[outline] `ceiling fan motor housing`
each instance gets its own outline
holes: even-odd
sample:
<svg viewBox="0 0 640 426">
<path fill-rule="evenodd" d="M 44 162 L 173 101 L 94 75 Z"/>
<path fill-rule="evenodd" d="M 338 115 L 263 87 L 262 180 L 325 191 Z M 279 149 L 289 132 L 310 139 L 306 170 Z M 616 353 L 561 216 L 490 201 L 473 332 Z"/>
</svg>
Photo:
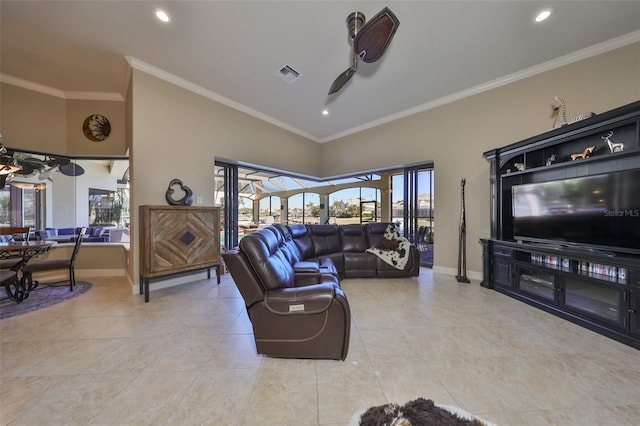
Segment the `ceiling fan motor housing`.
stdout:
<svg viewBox="0 0 640 426">
<path fill-rule="evenodd" d="M 356 11 L 349 14 L 346 21 L 350 40 L 353 41 L 355 37 L 364 25 L 366 21 L 366 17 L 362 12 Z"/>
</svg>

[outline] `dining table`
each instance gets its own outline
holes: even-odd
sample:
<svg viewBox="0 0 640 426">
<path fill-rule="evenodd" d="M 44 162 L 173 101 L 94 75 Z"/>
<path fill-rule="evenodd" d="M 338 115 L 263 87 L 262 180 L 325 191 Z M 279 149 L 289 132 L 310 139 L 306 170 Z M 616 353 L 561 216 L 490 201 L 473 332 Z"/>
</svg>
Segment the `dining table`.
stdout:
<svg viewBox="0 0 640 426">
<path fill-rule="evenodd" d="M 0 242 L 0 260 L 15 260 L 15 263 L 11 263 L 9 269 L 15 273 L 15 280 L 8 279 L 4 282 L 5 290 L 9 298 L 19 303 L 28 298 L 30 291 L 34 289 L 37 284 L 28 283 L 26 278 L 22 272 L 23 267 L 33 258 L 49 251 L 52 246 L 56 242 L 45 240 L 35 240 L 31 241 L 18 241 Z"/>
</svg>

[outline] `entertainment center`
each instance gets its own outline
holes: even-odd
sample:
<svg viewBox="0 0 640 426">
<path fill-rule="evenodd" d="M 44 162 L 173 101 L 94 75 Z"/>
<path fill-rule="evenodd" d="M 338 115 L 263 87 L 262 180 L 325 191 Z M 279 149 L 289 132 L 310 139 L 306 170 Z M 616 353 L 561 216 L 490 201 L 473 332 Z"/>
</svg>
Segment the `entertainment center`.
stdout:
<svg viewBox="0 0 640 426">
<path fill-rule="evenodd" d="M 490 162 L 491 214 L 491 238 L 481 240 L 483 247 L 483 285 L 636 348 L 640 349 L 640 100 L 621 107 L 504 147 L 485 152 L 484 157 Z"/>
</svg>

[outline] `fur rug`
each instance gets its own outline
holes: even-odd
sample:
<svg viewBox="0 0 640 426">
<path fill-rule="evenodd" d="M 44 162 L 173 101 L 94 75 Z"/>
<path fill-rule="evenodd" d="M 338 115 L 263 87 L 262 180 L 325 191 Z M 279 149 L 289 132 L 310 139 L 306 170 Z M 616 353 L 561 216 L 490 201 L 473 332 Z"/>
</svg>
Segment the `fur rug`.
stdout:
<svg viewBox="0 0 640 426">
<path fill-rule="evenodd" d="M 393 403 L 372 407 L 354 415 L 348 426 L 496 426 L 488 422 L 482 420 L 456 407 L 435 404 L 432 400 L 422 398 L 418 398 L 408 402 L 403 406 Z"/>
</svg>

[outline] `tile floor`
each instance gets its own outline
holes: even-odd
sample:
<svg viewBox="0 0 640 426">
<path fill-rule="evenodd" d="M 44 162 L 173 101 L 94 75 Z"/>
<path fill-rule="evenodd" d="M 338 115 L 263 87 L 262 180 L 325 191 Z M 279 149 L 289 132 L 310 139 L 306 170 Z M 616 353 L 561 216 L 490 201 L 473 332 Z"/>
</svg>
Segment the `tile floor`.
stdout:
<svg viewBox="0 0 640 426">
<path fill-rule="evenodd" d="M 345 425 L 358 410 L 390 401 L 402 403 L 419 396 L 464 409 L 498 425 L 640 425 L 640 352 L 482 287 L 477 283 L 463 284 L 425 268 L 418 279 L 355 279 L 342 281 L 352 309 L 351 347 L 347 361 L 273 359 L 256 355 L 245 308 L 229 274 L 225 274 L 219 287 L 213 279 L 152 292 L 150 303 L 145 304 L 142 296 L 133 294 L 123 278 L 96 278 L 89 293 L 44 310 L 1 321 L 0 425 Z"/>
</svg>

